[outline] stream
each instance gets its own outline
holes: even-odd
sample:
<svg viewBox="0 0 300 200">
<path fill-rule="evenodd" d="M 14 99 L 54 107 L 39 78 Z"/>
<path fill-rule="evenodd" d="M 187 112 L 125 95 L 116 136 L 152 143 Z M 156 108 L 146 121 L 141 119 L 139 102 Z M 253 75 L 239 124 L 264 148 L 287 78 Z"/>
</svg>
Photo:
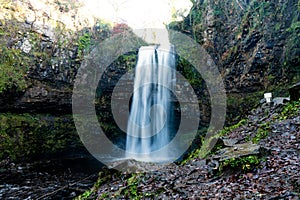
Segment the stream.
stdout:
<svg viewBox="0 0 300 200">
<path fill-rule="evenodd" d="M 0 162 L 0 199 L 28 199 L 72 199 L 81 194 L 86 190 L 92 187 L 98 177 L 98 172 L 102 169 L 103 165 L 91 156 L 83 156 L 79 156 L 60 159 L 43 160 L 27 163 L 16 164 L 5 160 Z"/>
</svg>

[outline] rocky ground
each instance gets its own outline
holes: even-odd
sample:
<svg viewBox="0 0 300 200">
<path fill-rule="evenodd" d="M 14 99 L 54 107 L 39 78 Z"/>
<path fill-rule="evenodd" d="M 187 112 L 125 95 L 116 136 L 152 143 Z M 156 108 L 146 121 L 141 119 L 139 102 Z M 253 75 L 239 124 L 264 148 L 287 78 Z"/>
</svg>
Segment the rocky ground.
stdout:
<svg viewBox="0 0 300 200">
<path fill-rule="evenodd" d="M 210 155 L 205 158 L 199 158 L 195 152 L 192 158 L 183 163 L 175 163 L 162 166 L 151 172 L 131 173 L 124 173 L 111 169 L 102 169 L 97 181 L 97 172 L 101 169 L 93 168 L 98 165 L 92 161 L 88 167 L 86 160 L 78 159 L 66 159 L 62 161 L 48 161 L 25 164 L 15 164 L 11 162 L 1 161 L 0 166 L 0 199 L 72 199 L 81 194 L 77 199 L 191 199 L 300 199 L 300 166 L 299 161 L 300 145 L 299 141 L 300 131 L 300 102 L 283 104 L 283 99 L 275 99 L 271 106 L 262 102 L 262 106 L 253 110 L 246 119 L 226 130 Z M 125 166 L 135 170 L 149 167 L 153 170 L 154 164 L 146 164 L 128 161 Z M 245 149 L 240 148 L 244 145 Z"/>
<path fill-rule="evenodd" d="M 270 199 L 299 199 L 300 195 L 300 165 L 299 161 L 300 145 L 299 141 L 300 131 L 300 121 L 299 104 L 290 104 L 283 106 L 280 99 L 271 105 L 264 104 L 259 108 L 252 111 L 244 122 L 221 138 L 238 143 L 233 145 L 242 144 L 248 142 L 255 142 L 259 147 L 260 153 L 256 155 L 250 155 L 250 158 L 257 158 L 257 162 L 251 160 L 243 165 L 237 165 L 233 168 L 235 162 L 231 159 L 231 164 L 225 165 L 226 162 L 214 158 L 218 154 L 218 150 L 213 156 L 212 154 L 204 159 L 196 158 L 190 160 L 183 165 L 177 164 L 170 164 L 156 171 L 152 172 L 130 174 L 123 173 L 108 169 L 100 173 L 100 177 L 92 190 L 84 193 L 80 198 L 97 198 L 104 199 L 111 198 L 124 199 L 135 198 L 150 199 L 154 198 L 161 199 Z M 223 148 L 218 144 L 216 148 Z M 234 159 L 237 161 L 243 157 Z"/>
</svg>

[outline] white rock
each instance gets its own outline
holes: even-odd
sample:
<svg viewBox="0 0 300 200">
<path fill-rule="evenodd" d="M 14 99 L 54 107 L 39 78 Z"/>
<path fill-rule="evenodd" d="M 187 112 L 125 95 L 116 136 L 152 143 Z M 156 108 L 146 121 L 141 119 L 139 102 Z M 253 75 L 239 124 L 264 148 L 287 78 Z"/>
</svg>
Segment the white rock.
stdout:
<svg viewBox="0 0 300 200">
<path fill-rule="evenodd" d="M 32 46 L 27 38 L 26 40 L 25 38 L 24 42 L 23 42 L 21 47 L 20 48 L 23 52 L 28 53 L 29 53 L 32 47 Z"/>
</svg>

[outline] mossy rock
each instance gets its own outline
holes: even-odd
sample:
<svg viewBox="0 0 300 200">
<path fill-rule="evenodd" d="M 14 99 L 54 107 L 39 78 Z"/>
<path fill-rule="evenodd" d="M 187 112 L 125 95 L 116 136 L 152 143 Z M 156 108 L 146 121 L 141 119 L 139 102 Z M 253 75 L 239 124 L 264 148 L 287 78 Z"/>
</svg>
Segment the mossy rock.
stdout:
<svg viewBox="0 0 300 200">
<path fill-rule="evenodd" d="M 78 136 L 71 116 L 57 116 L 43 115 L 23 114 L 1 113 L 0 116 L 0 158 L 3 159 L 9 158 L 18 161 L 26 160 L 38 157 L 45 157 L 52 154 L 63 151 L 69 148 L 74 148 L 82 146 Z"/>
</svg>

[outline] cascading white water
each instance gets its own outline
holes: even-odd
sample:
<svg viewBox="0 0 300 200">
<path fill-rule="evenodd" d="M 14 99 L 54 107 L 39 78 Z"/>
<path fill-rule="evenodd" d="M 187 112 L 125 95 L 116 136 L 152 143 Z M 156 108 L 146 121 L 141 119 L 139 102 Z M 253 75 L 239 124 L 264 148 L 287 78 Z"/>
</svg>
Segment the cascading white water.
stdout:
<svg viewBox="0 0 300 200">
<path fill-rule="evenodd" d="M 168 144 L 170 139 L 170 131 L 173 119 L 173 114 L 171 106 L 171 91 L 175 83 L 176 78 L 175 74 L 175 70 L 166 70 L 166 68 L 175 68 L 175 58 L 174 47 L 170 45 L 169 47 L 153 46 L 140 47 L 137 65 L 135 71 L 134 90 L 127 130 L 126 149 L 127 157 L 141 161 L 152 161 L 163 160 L 170 155 L 160 155 L 162 158 L 151 158 L 150 153 L 154 151 L 158 150 Z M 168 154 L 168 152 L 164 152 L 164 154 Z"/>
</svg>

